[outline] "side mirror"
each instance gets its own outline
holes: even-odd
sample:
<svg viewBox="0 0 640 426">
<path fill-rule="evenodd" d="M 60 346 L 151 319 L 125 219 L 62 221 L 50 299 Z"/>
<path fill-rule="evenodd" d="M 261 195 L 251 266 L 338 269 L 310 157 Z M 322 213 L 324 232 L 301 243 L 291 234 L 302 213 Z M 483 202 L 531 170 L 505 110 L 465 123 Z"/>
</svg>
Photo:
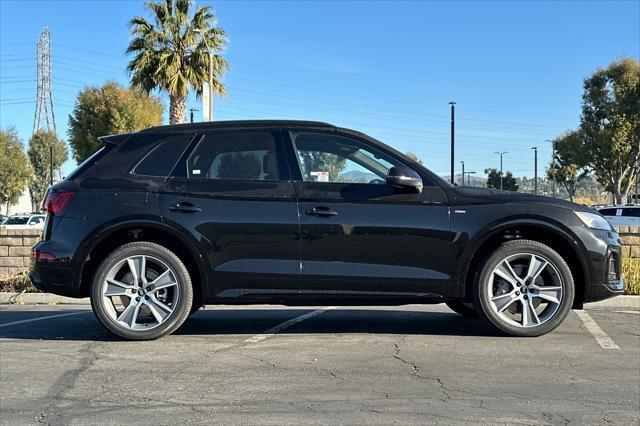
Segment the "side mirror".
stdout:
<svg viewBox="0 0 640 426">
<path fill-rule="evenodd" d="M 416 192 L 421 193 L 423 188 L 423 183 L 421 177 L 413 170 L 409 168 L 401 166 L 393 166 L 388 172 L 386 179 L 388 184 L 397 187 L 414 189 Z"/>
</svg>

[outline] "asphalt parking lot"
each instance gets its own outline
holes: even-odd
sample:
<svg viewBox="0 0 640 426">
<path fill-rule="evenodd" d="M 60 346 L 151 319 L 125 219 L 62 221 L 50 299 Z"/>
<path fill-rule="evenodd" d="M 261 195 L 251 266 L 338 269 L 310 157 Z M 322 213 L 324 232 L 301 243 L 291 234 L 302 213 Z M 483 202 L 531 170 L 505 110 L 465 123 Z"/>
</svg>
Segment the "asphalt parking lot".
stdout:
<svg viewBox="0 0 640 426">
<path fill-rule="evenodd" d="M 461 318 L 442 305 L 367 308 L 342 307 L 333 309 L 268 307 L 210 307 L 194 315 L 176 334 L 151 342 L 123 342 L 104 331 L 86 306 L 0 306 L 0 419 L 3 424 L 192 424 L 197 423 L 292 424 L 340 423 L 345 424 L 489 423 L 494 424 L 638 424 L 640 420 L 640 311 L 585 310 L 616 347 L 606 349 L 574 311 L 556 331 L 543 337 L 526 339 L 496 336 L 479 320 Z"/>
</svg>

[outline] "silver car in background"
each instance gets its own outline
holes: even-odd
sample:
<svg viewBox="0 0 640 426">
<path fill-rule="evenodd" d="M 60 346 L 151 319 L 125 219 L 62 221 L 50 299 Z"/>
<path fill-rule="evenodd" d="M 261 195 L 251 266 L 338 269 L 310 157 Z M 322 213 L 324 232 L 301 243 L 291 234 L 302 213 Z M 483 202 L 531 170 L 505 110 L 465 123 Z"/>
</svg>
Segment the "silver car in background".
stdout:
<svg viewBox="0 0 640 426">
<path fill-rule="evenodd" d="M 609 206 L 597 208 L 595 209 L 604 216 L 615 226 L 640 226 L 640 205 L 619 205 L 615 206 Z"/>
</svg>

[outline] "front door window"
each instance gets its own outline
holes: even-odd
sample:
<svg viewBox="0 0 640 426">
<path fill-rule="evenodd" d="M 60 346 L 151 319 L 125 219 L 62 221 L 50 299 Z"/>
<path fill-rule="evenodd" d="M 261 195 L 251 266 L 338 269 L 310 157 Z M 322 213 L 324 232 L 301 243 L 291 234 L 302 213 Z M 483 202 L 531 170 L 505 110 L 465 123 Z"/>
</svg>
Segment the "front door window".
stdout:
<svg viewBox="0 0 640 426">
<path fill-rule="evenodd" d="M 365 184 L 384 184 L 388 170 L 392 167 L 399 165 L 397 161 L 382 153 L 367 146 L 356 140 L 342 136 L 324 133 L 294 132 L 292 136 L 304 182 L 356 183 Z"/>
</svg>

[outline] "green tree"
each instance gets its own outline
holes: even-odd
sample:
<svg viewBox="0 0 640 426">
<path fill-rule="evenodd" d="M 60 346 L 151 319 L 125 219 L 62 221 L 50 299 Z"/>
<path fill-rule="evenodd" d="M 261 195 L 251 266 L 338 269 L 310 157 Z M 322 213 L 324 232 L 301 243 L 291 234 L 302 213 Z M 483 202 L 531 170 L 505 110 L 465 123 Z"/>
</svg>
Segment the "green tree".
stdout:
<svg viewBox="0 0 640 426">
<path fill-rule="evenodd" d="M 564 134 L 554 140 L 553 143 L 555 153 L 554 158 L 547 171 L 547 177 L 562 185 L 566 189 L 571 201 L 574 201 L 578 183 L 588 175 L 588 170 L 584 168 L 585 161 L 584 154 L 581 149 L 582 141 L 582 134 L 578 131 L 572 131 Z"/>
<path fill-rule="evenodd" d="M 580 150 L 584 155 L 584 164 L 592 170 L 601 184 L 614 195 L 616 203 L 623 203 L 634 186 L 640 172 L 640 61 L 630 58 L 624 58 L 596 71 L 585 80 L 580 131 L 583 137 Z"/>
<path fill-rule="evenodd" d="M 410 152 L 406 152 L 405 155 L 418 163 L 422 165 L 423 165 L 423 163 L 419 156 L 416 153 L 412 152 L 408 151 Z"/>
<path fill-rule="evenodd" d="M 24 151 L 24 147 L 14 128 L 8 128 L 6 129 L 0 129 L 0 205 L 6 206 L 6 213 L 8 214 L 9 206 L 16 203 L 33 177 L 28 158 Z"/>
<path fill-rule="evenodd" d="M 184 122 L 188 90 L 190 86 L 195 89 L 197 95 L 202 96 L 202 81 L 209 81 L 209 69 L 211 57 L 212 87 L 215 92 L 221 95 L 225 95 L 225 88 L 221 82 L 221 77 L 228 68 L 228 62 L 218 53 L 227 45 L 224 31 L 216 25 L 216 20 L 212 8 L 208 6 L 198 6 L 192 14 L 192 0 L 164 0 L 159 2 L 147 1 L 146 6 L 153 14 L 154 24 L 141 17 L 134 17 L 130 22 L 132 38 L 126 52 L 134 55 L 128 66 L 132 85 L 148 93 L 155 89 L 168 92 L 170 102 L 170 123 L 175 124 Z"/>
<path fill-rule="evenodd" d="M 518 191 L 519 186 L 516 180 L 511 172 L 507 171 L 505 175 L 502 178 L 502 185 L 501 182 L 501 173 L 497 169 L 491 168 L 484 171 L 488 175 L 487 180 L 487 187 L 512 191 Z"/>
<path fill-rule="evenodd" d="M 107 82 L 103 87 L 87 87 L 78 94 L 73 112 L 69 117 L 69 123 L 68 138 L 74 158 L 78 163 L 82 162 L 101 147 L 98 137 L 111 134 L 133 132 L 162 123 L 163 106 L 159 100 L 140 91 L 127 89 L 115 82 Z"/>
<path fill-rule="evenodd" d="M 29 142 L 28 155 L 31 166 L 35 176 L 29 185 L 29 190 L 32 203 L 33 211 L 37 211 L 39 206 L 45 195 L 48 187 L 55 176 L 56 171 L 59 171 L 61 167 L 68 157 L 68 151 L 65 144 L 54 132 L 41 130 L 33 134 Z M 50 176 L 53 170 L 54 176 Z"/>
</svg>

